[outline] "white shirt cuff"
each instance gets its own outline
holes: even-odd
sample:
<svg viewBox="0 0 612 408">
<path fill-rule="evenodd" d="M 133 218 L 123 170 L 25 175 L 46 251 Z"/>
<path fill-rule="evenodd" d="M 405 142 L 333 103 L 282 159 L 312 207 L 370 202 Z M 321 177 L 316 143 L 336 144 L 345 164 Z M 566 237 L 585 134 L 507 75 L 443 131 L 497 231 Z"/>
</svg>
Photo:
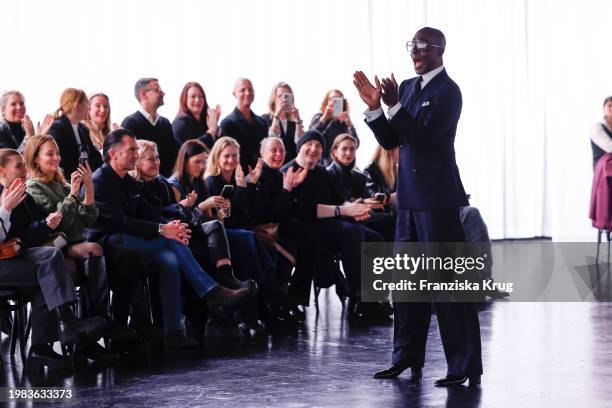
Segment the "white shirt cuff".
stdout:
<svg viewBox="0 0 612 408">
<path fill-rule="evenodd" d="M 367 110 L 364 113 L 366 120 L 366 122 L 371 122 L 373 121 L 382 115 L 383 115 L 383 111 L 382 106 L 377 109 L 373 111 Z"/>
<path fill-rule="evenodd" d="M 388 110 L 388 115 L 389 119 L 390 119 L 397 114 L 401 107 L 401 103 L 397 102 L 399 103 L 396 104 Z"/>
<path fill-rule="evenodd" d="M 4 228 L 7 232 L 10 230 L 11 224 L 10 219 L 11 213 L 12 212 L 7 210 L 3 207 L 0 207 L 0 217 L 2 220 L 4 227 Z"/>
</svg>

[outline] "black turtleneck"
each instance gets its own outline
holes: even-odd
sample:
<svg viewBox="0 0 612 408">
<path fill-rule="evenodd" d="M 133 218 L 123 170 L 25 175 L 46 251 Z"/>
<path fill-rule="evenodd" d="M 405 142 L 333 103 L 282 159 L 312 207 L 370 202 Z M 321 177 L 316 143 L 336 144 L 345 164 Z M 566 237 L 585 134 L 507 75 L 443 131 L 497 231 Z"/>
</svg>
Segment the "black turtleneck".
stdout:
<svg viewBox="0 0 612 408">
<path fill-rule="evenodd" d="M 353 201 L 360 198 L 368 198 L 366 190 L 366 176 L 355 168 L 355 164 L 354 162 L 346 166 L 334 161 L 326 169 L 330 176 L 332 184 L 337 192 L 341 197 L 343 202 L 348 201 Z"/>
<path fill-rule="evenodd" d="M 0 125 L 0 148 L 5 148 L 18 149 L 25 137 L 25 130 L 21 123 L 14 123 L 6 121 L 2 121 Z"/>
</svg>

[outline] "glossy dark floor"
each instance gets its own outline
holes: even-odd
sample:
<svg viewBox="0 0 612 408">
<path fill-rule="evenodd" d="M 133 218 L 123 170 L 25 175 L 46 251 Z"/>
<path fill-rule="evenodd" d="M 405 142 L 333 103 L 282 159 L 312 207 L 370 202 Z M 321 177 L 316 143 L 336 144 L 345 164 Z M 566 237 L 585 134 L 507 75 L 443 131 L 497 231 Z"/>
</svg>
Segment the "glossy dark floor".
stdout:
<svg viewBox="0 0 612 408">
<path fill-rule="evenodd" d="M 122 407 L 127 406 L 202 407 L 441 407 L 612 407 L 612 303 L 490 303 L 480 314 L 482 330 L 484 373 L 481 389 L 456 388 L 442 389 L 433 386 L 433 381 L 445 374 L 446 367 L 435 319 L 432 323 L 424 376 L 420 384 L 412 384 L 405 374 L 397 380 L 373 380 L 371 374 L 389 363 L 392 328 L 391 321 L 367 324 L 348 322 L 343 316 L 340 302 L 332 292 L 324 290 L 321 294 L 321 312 L 317 319 L 312 307 L 305 325 L 294 330 L 277 329 L 272 336 L 248 341 L 211 341 L 204 351 L 175 354 L 143 353 L 131 355 L 113 368 L 85 367 L 69 378 L 38 378 L 24 372 L 19 357 L 12 361 L 5 354 L 2 386 L 68 386 L 76 388 L 76 399 L 70 404 L 48 404 L 52 406 Z"/>
</svg>

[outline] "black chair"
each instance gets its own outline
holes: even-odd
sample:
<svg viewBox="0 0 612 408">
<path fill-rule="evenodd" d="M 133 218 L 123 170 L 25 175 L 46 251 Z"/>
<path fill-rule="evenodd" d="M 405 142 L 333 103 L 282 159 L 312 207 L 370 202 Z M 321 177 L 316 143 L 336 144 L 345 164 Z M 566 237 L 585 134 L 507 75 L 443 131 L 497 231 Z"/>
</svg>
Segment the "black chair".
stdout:
<svg viewBox="0 0 612 408">
<path fill-rule="evenodd" d="M 22 293 L 15 289 L 0 289 L 0 311 L 11 314 L 12 320 L 12 324 L 10 333 L 10 355 L 14 357 L 16 348 L 17 341 L 19 341 L 20 351 L 22 361 L 25 365 L 26 359 L 26 347 L 29 329 L 26 328 L 30 326 L 27 307 L 28 302 Z M 0 327 L 3 321 L 0 318 Z M 1 354 L 1 346 L 0 348 L 0 356 Z"/>
<path fill-rule="evenodd" d="M 344 279 L 344 275 L 342 274 L 340 266 L 341 258 L 340 254 L 334 254 L 331 258 L 329 265 L 321 270 L 318 266 L 315 272 L 313 280 L 314 298 L 315 309 L 318 316 L 319 312 L 319 302 L 318 300 L 321 290 L 329 288 L 335 285 L 338 279 Z M 336 291 L 344 309 L 346 296 L 340 294 Z"/>
</svg>

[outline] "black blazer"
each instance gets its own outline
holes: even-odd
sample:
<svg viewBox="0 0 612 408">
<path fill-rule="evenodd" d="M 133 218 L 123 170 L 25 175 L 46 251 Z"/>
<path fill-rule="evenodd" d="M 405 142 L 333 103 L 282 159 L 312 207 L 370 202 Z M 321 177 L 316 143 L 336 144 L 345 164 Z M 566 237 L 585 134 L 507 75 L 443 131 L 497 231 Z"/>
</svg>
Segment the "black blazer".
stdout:
<svg viewBox="0 0 612 408">
<path fill-rule="evenodd" d="M 55 140 L 59 148 L 61 157 L 60 166 L 63 169 L 65 177 L 69 180 L 71 175 L 78 167 L 81 152 L 77 143 L 73 129 L 69 120 L 64 114 L 54 121 L 50 128 L 49 133 Z M 89 130 L 84 124 L 79 123 L 78 127 L 78 131 L 81 142 L 81 148 L 87 150 L 88 156 L 88 162 L 93 172 L 102 165 L 103 161 L 100 153 L 95 147 L 90 137 Z"/>
<path fill-rule="evenodd" d="M 180 146 L 176 141 L 173 134 L 172 126 L 168 119 L 160 115 L 154 127 L 139 110 L 125 118 L 120 126 L 133 132 L 137 139 L 143 139 L 155 142 L 157 147 L 160 158 L 160 174 L 168 178 L 172 173 Z"/>
<path fill-rule="evenodd" d="M 289 218 L 291 208 L 294 203 L 294 198 L 291 193 L 283 188 L 283 174 L 278 170 L 272 169 L 264 163 L 261 176 L 257 183 L 255 192 L 253 198 L 249 204 L 251 218 L 251 222 L 255 225 L 270 223 L 278 223 Z"/>
<path fill-rule="evenodd" d="M 349 167 L 343 166 L 333 161 L 326 169 L 330 176 L 331 181 L 335 189 L 339 194 L 344 202 L 349 201 L 353 201 L 360 198 L 369 198 L 366 188 L 366 176 L 361 172 L 355 169 L 354 165 Z"/>
<path fill-rule="evenodd" d="M 174 137 L 179 146 L 189 140 L 197 139 L 201 141 L 211 150 L 215 140 L 212 135 L 208 132 L 208 128 L 207 124 L 197 120 L 192 115 L 181 115 L 176 117 L 172 123 L 172 126 Z"/>
<path fill-rule="evenodd" d="M 259 157 L 260 141 L 267 137 L 268 130 L 268 126 L 263 118 L 251 112 L 251 122 L 247 121 L 242 113 L 236 107 L 231 113 L 222 120 L 220 124 L 223 135 L 229 136 L 237 140 L 240 145 L 240 163 L 244 172 L 247 173 L 249 165 L 254 168 Z"/>
<path fill-rule="evenodd" d="M 124 233 L 147 239 L 153 239 L 159 236 L 159 223 L 168 222 L 162 217 L 161 210 L 155 208 L 146 200 L 142 191 L 142 183 L 127 175 L 122 178 L 106 163 L 94 173 L 93 178 L 96 205 L 99 209 L 99 215 L 95 225 L 87 231 L 88 240 L 97 241 L 112 233 Z"/>
<path fill-rule="evenodd" d="M 292 160 L 297 156 L 297 152 L 295 140 L 295 136 L 297 124 L 293 121 L 287 121 L 287 126 L 286 133 L 281 125 L 280 128 L 281 133 L 280 137 L 283 141 L 285 148 L 285 157 L 284 164 Z M 268 113 L 261 116 L 265 121 L 267 125 L 268 129 L 272 126 L 272 116 Z"/>
<path fill-rule="evenodd" d="M 27 194 L 25 199 L 17 207 L 12 210 L 10 218 L 11 224 L 10 230 L 8 231 L 7 238 L 18 238 L 22 240 L 24 247 L 32 247 L 41 246 L 51 240 L 54 231 L 47 225 L 45 220 L 47 215 L 44 209 L 37 204 L 31 196 Z M 0 184 L 0 195 L 4 188 Z"/>
<path fill-rule="evenodd" d="M 0 120 L 0 148 L 8 148 L 17 150 L 22 151 L 23 149 L 22 143 L 25 137 L 25 131 L 21 124 L 12 124 L 5 120 Z"/>
<path fill-rule="evenodd" d="M 461 91 L 455 82 L 443 70 L 432 79 L 419 94 L 415 96 L 415 84 L 418 77 L 403 81 L 399 87 L 400 108 L 390 121 L 384 114 L 367 124 L 372 130 L 380 145 L 388 150 L 400 145 L 399 171 L 397 190 L 397 207 L 401 209 L 421 210 L 426 209 L 459 208 L 468 204 L 455 159 L 454 141 L 458 122 L 461 113 L 462 101 Z"/>
</svg>

